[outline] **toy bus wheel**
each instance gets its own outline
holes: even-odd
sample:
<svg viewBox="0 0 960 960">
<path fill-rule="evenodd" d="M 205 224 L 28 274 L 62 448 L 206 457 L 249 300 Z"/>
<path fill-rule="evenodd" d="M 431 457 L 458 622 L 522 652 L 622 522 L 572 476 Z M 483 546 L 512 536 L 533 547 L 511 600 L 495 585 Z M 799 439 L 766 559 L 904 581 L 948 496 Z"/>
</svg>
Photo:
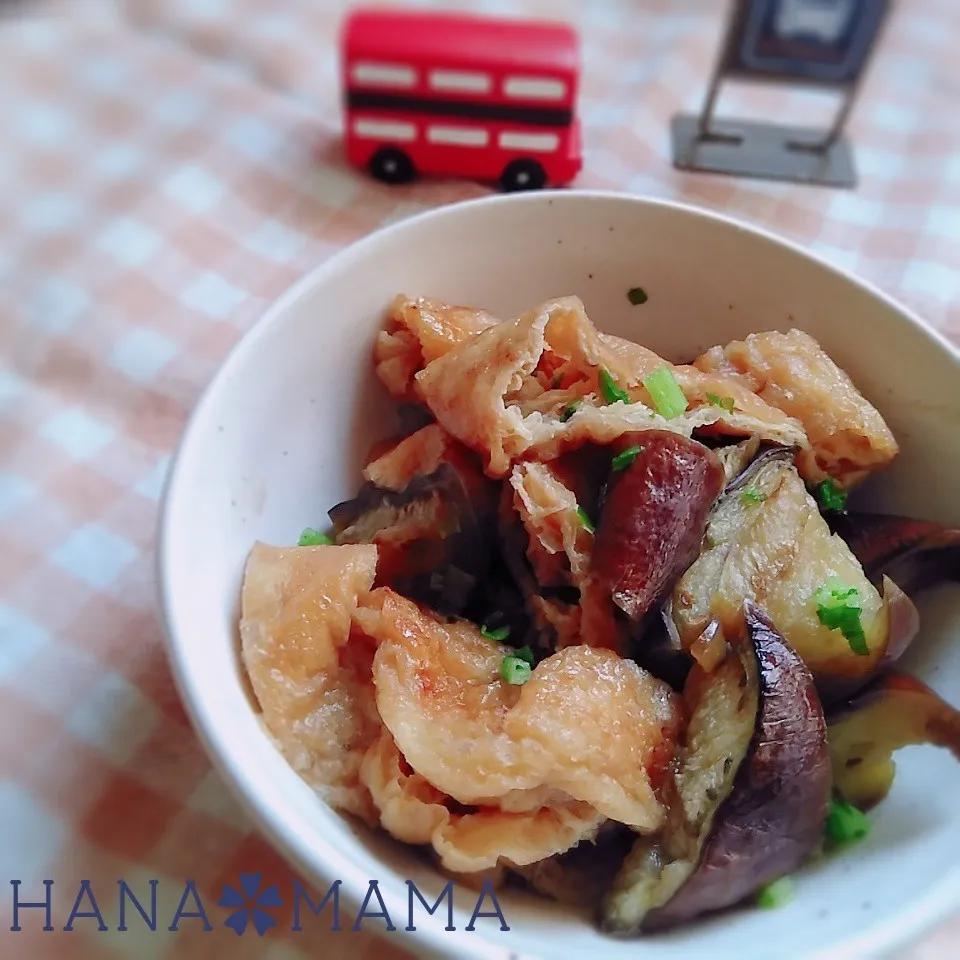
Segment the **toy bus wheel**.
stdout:
<svg viewBox="0 0 960 960">
<path fill-rule="evenodd" d="M 508 164 L 501 175 L 501 185 L 505 191 L 533 190 L 542 188 L 546 181 L 546 175 L 544 169 L 537 161 L 530 159 L 518 159 Z"/>
<path fill-rule="evenodd" d="M 376 178 L 386 183 L 397 184 L 408 182 L 414 178 L 416 174 L 414 166 L 409 156 L 401 150 L 396 148 L 385 147 L 377 151 L 370 160 L 369 167 L 371 174 Z"/>
</svg>

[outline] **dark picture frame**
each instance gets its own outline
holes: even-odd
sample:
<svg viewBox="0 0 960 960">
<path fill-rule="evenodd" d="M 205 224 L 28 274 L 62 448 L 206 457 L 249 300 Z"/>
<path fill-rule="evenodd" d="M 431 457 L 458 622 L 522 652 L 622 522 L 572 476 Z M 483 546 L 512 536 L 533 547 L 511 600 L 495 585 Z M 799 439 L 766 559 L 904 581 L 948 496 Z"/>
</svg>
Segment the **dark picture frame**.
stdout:
<svg viewBox="0 0 960 960">
<path fill-rule="evenodd" d="M 892 0 L 733 0 L 719 54 L 699 116 L 678 114 L 670 124 L 674 165 L 682 169 L 787 180 L 841 187 L 855 187 L 857 179 L 851 146 L 842 135 L 871 55 L 893 4 Z M 716 120 L 714 112 L 722 82 L 729 79 L 833 89 L 841 93 L 841 101 L 830 127 L 820 130 L 747 120 Z"/>
<path fill-rule="evenodd" d="M 741 0 L 729 36 L 721 69 L 727 77 L 745 79 L 753 78 L 833 86 L 845 86 L 857 83 L 889 8 L 889 0 Z"/>
</svg>

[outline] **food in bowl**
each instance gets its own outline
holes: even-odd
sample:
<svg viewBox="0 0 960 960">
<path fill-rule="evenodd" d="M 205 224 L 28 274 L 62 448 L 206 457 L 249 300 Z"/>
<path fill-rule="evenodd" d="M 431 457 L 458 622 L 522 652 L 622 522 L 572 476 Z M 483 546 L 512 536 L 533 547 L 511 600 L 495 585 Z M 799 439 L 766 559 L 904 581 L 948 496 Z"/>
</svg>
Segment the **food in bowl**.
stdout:
<svg viewBox="0 0 960 960">
<path fill-rule="evenodd" d="M 811 337 L 798 331 L 759 333 L 709 350 L 690 364 L 672 364 L 639 344 L 597 332 L 576 297 L 553 300 L 507 322 L 476 309 L 398 297 L 373 349 L 376 373 L 409 424 L 403 435 L 370 451 L 358 496 L 330 508 L 331 532 L 307 528 L 297 546 L 254 545 L 246 565 L 241 607 L 242 656 L 267 727 L 286 759 L 326 802 L 429 852 L 450 873 L 505 882 L 517 878 L 556 900 L 592 900 L 605 930 L 625 935 L 676 926 L 755 897 L 768 904 L 783 897 L 783 880 L 826 845 L 845 845 L 870 828 L 862 811 L 883 799 L 893 779 L 892 752 L 908 743 L 929 742 L 960 753 L 960 713 L 892 665 L 918 632 L 919 618 L 907 591 L 959 572 L 960 533 L 926 523 L 846 512 L 847 493 L 898 455 L 897 443 L 880 414 Z"/>
</svg>

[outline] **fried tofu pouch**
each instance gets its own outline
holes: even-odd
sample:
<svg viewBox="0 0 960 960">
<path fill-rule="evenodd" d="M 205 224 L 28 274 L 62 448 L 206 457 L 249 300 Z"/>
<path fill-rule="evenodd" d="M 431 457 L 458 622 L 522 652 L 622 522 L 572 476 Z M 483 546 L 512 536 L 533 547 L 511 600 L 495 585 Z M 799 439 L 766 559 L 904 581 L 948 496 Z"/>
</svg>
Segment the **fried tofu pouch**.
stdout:
<svg viewBox="0 0 960 960">
<path fill-rule="evenodd" d="M 863 397 L 850 378 L 826 353 L 815 339 L 801 331 L 793 329 L 785 333 L 771 331 L 751 334 L 741 341 L 733 341 L 724 347 L 714 347 L 696 360 L 694 366 L 703 372 L 722 376 L 747 388 L 767 403 L 801 422 L 810 444 L 798 455 L 798 467 L 804 479 L 812 483 L 829 476 L 842 486 L 852 486 L 891 461 L 898 451 L 897 442 L 879 412 Z"/>
<path fill-rule="evenodd" d="M 713 404 L 706 395 L 714 389 L 723 389 L 722 379 L 688 367 L 674 367 L 647 350 L 599 335 L 576 296 L 547 302 L 512 321 L 504 322 L 469 337 L 429 363 L 415 375 L 415 393 L 450 434 L 482 455 L 488 476 L 502 478 L 518 459 L 553 460 L 566 450 L 586 443 L 609 444 L 626 433 L 662 428 L 688 436 L 695 430 L 707 428 L 737 436 L 754 436 L 785 445 L 805 446 L 806 436 L 800 424 L 731 381 L 728 392 L 740 396 L 743 409 Z M 688 383 L 687 408 L 677 416 L 662 417 L 643 382 L 650 371 L 662 367 L 670 369 L 680 384 Z M 614 377 L 627 399 L 609 403 L 603 385 L 605 374 Z"/>
<path fill-rule="evenodd" d="M 359 776 L 363 755 L 381 731 L 371 682 L 373 648 L 353 633 L 353 617 L 359 598 L 370 590 L 376 573 L 377 548 L 373 545 L 278 547 L 256 543 L 247 561 L 241 599 L 241 654 L 267 729 L 290 764 L 327 802 L 376 824 L 377 813 Z"/>
</svg>

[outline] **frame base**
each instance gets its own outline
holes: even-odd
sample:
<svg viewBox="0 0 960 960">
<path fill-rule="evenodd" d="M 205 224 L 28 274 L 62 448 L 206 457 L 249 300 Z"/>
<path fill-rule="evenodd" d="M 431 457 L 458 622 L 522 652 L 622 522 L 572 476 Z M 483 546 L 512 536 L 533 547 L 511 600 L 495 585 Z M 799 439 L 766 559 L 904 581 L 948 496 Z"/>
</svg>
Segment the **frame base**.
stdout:
<svg viewBox="0 0 960 960">
<path fill-rule="evenodd" d="M 708 136 L 700 138 L 700 118 L 692 115 L 675 115 L 670 126 L 674 166 L 680 169 L 789 181 L 826 186 L 851 188 L 857 185 L 857 178 L 851 147 L 846 139 L 838 139 L 825 148 L 818 147 L 825 139 L 824 131 L 747 121 L 711 119 Z"/>
</svg>

